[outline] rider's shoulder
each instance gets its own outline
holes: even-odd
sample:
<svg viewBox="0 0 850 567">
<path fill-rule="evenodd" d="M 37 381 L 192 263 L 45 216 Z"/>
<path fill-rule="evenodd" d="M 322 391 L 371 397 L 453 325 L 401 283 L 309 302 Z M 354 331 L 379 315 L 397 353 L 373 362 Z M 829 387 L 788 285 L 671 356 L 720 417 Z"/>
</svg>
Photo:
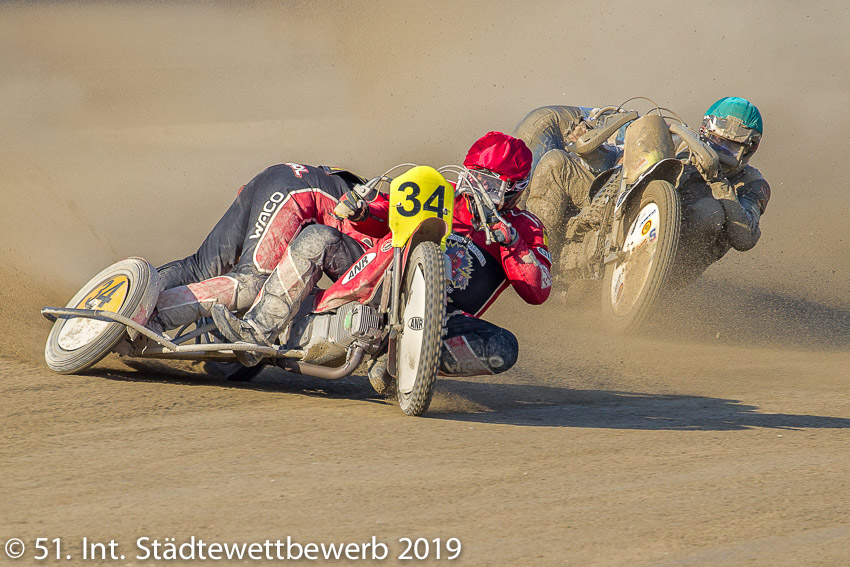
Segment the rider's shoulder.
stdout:
<svg viewBox="0 0 850 567">
<path fill-rule="evenodd" d="M 745 188 L 765 194 L 769 199 L 770 191 L 770 186 L 760 171 L 750 165 L 746 165 L 740 173 L 730 179 L 736 189 L 740 190 Z"/>
<path fill-rule="evenodd" d="M 544 226 L 541 220 L 535 215 L 529 211 L 518 207 L 513 207 L 502 212 L 502 215 L 514 226 L 518 228 L 521 226 L 523 227 L 544 229 Z"/>
<path fill-rule="evenodd" d="M 743 185 L 756 181 L 768 182 L 766 180 L 759 170 L 750 165 L 746 165 L 739 174 L 734 177 L 734 183 Z"/>
<path fill-rule="evenodd" d="M 294 174 L 299 177 L 306 173 L 317 169 L 315 166 L 304 164 L 289 162 L 285 163 L 279 163 L 268 167 L 259 175 L 278 175 L 283 174 L 290 175 Z"/>
<path fill-rule="evenodd" d="M 366 179 L 346 169 L 334 166 L 322 165 L 318 167 L 326 174 L 330 176 L 337 176 L 353 184 L 366 184 Z"/>
</svg>

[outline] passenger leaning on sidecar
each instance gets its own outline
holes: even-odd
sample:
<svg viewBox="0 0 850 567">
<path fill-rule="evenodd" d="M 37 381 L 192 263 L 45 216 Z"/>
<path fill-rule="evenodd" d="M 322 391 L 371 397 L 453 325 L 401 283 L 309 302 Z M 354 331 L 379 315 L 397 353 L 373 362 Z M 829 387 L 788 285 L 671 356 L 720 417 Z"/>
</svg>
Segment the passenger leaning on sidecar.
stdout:
<svg viewBox="0 0 850 567">
<path fill-rule="evenodd" d="M 702 274 L 709 265 L 723 257 L 730 248 L 745 252 L 755 246 L 760 236 L 759 221 L 770 197 L 770 187 L 761 174 L 748 163 L 758 146 L 763 132 L 762 118 L 757 108 L 744 98 L 724 96 L 707 110 L 700 129 L 700 137 L 718 153 L 721 163 L 720 174 L 709 182 L 691 165 L 686 166 L 679 187 L 684 213 L 678 264 L 684 268 L 676 271 L 679 284 L 689 283 Z M 567 143 L 575 140 L 586 131 L 585 122 L 589 108 L 560 106 L 536 109 L 527 115 L 516 128 L 516 135 L 533 148 L 538 161 L 530 176 L 526 207 L 543 221 L 550 236 L 550 246 L 556 259 L 563 244 L 566 221 L 591 202 L 590 187 L 595 175 L 617 162 L 623 154 L 618 147 L 604 145 L 598 150 L 580 155 L 564 150 Z"/>
<path fill-rule="evenodd" d="M 524 190 L 532 155 L 521 140 L 493 131 L 474 143 L 463 164 L 480 182 L 501 196 L 500 211 L 507 223 L 497 223 L 491 227 L 504 243 L 487 243 L 484 231 L 473 227 L 473 216 L 466 198 L 455 200 L 453 232 L 447 238 L 447 252 L 452 266 L 451 287 L 448 291 L 448 317 L 441 355 L 440 372 L 444 375 L 477 375 L 503 372 L 515 364 L 518 354 L 517 338 L 507 330 L 479 318 L 509 285 L 528 303 L 540 304 L 548 298 L 551 285 L 548 254 L 543 226 L 537 218 L 515 205 Z M 286 253 L 263 289 L 255 305 L 240 320 L 223 306 L 213 308 L 213 318 L 220 331 L 230 340 L 271 345 L 288 324 L 305 296 L 305 286 L 313 286 L 319 280 L 327 254 L 317 249 L 312 252 L 317 261 L 298 255 L 301 233 Z M 350 219 L 367 219 L 377 214 L 381 220 L 386 218 L 385 202 L 361 200 L 351 191 L 336 208 L 337 215 Z M 374 361 L 369 377 L 376 386 L 387 381 L 384 356 Z M 261 358 L 251 353 L 236 353 L 244 365 L 256 365 Z M 352 265 L 357 258 L 345 257 L 346 267 Z"/>
<path fill-rule="evenodd" d="M 373 217 L 357 222 L 335 216 L 333 211 L 345 194 L 364 180 L 348 171 L 337 168 L 288 163 L 272 166 L 261 172 L 239 190 L 237 197 L 194 254 L 158 267 L 162 287 L 153 324 L 170 330 L 211 314 L 211 307 L 217 303 L 234 310 L 245 310 L 253 304 L 259 292 L 294 240 L 308 224 L 312 227 L 301 240 L 302 247 L 328 249 L 334 261 L 325 266 L 331 276 L 340 275 L 368 248 L 387 233 L 386 212 L 382 218 L 379 206 L 374 206 Z"/>
</svg>

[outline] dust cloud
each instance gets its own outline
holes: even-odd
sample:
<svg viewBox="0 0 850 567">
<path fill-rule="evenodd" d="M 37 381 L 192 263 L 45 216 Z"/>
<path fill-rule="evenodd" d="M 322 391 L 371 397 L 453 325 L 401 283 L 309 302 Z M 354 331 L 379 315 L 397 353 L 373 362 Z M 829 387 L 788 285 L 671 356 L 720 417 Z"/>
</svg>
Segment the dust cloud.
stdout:
<svg viewBox="0 0 850 567">
<path fill-rule="evenodd" d="M 427 2 L 290 0 L 277 3 L 103 2 L 0 2 L 0 393 L 0 533 L 26 541 L 63 536 L 63 550 L 78 559 L 82 537 L 113 538 L 128 548 L 142 534 L 250 542 L 288 535 L 320 541 L 450 537 L 462 539 L 464 565 L 848 565 L 847 369 L 850 362 L 850 242 L 846 233 L 850 199 L 845 180 L 850 91 L 850 5 L 837 1 L 594 2 L 441 0 Z M 510 131 L 530 109 L 551 104 L 606 105 L 645 95 L 697 125 L 709 104 L 727 94 L 750 97 L 764 114 L 765 138 L 753 161 L 774 189 L 757 247 L 746 254 L 731 252 L 691 287 L 668 299 L 638 336 L 612 337 L 597 325 L 596 299 L 529 307 L 508 290 L 486 316 L 518 335 L 521 353 L 516 367 L 498 376 L 441 379 L 426 418 L 405 418 L 393 404 L 375 396 L 362 375 L 334 383 L 265 370 L 254 383 L 227 383 L 172 364 L 127 367 L 111 356 L 86 375 L 59 376 L 45 367 L 41 353 L 50 324 L 37 313 L 41 306 L 62 304 L 99 269 L 126 256 L 143 256 L 155 264 L 192 253 L 243 184 L 268 165 L 284 162 L 339 165 L 371 177 L 400 162 L 459 163 L 472 141 L 489 130 Z"/>
<path fill-rule="evenodd" d="M 61 303 L 97 270 L 125 256 L 140 255 L 156 264 L 191 253 L 233 198 L 235 190 L 267 165 L 288 161 L 341 165 L 370 177 L 403 160 L 436 165 L 459 162 L 471 141 L 490 129 L 510 131 L 528 110 L 546 104 L 604 105 L 643 95 L 675 110 L 692 125 L 711 102 L 727 94 L 746 96 L 761 106 L 766 135 L 753 164 L 765 174 L 773 189 L 760 244 L 749 254 L 730 253 L 690 292 L 685 317 L 698 338 L 701 321 L 727 321 L 734 329 L 759 328 L 765 317 L 779 326 L 824 324 L 846 340 L 850 282 L 850 248 L 845 221 L 850 199 L 842 174 L 850 116 L 842 110 L 850 94 L 850 76 L 842 70 L 850 55 L 845 36 L 850 17 L 845 3 L 756 2 L 744 6 L 732 1 L 687 9 L 677 2 L 656 2 L 651 9 L 625 2 L 564 3 L 466 2 L 395 3 L 285 2 L 271 6 L 240 3 L 212 5 L 114 3 L 0 4 L 0 184 L 3 194 L 0 257 L 4 282 L 0 306 L 3 354 L 38 352 L 46 328 L 36 309 L 46 303 Z M 823 335 L 814 333 L 808 345 L 816 348 Z"/>
</svg>

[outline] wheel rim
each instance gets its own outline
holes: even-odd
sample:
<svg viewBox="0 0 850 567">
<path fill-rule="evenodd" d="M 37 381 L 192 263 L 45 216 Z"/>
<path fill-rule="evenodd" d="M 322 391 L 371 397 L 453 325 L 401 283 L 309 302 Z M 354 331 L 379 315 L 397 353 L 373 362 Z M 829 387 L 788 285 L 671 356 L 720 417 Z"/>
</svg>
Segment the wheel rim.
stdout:
<svg viewBox="0 0 850 567">
<path fill-rule="evenodd" d="M 610 295 L 612 309 L 617 316 L 624 316 L 635 306 L 647 283 L 656 255 L 658 239 L 658 230 L 660 230 L 660 212 L 656 203 L 649 203 L 640 210 L 629 228 L 623 247 L 625 259 L 615 264 L 611 282 Z"/>
<path fill-rule="evenodd" d="M 402 316 L 403 328 L 401 338 L 399 342 L 398 369 L 398 389 L 404 394 L 409 394 L 413 391 L 421 362 L 421 353 L 424 331 L 424 319 L 426 292 L 425 278 L 420 266 L 416 266 L 412 278 Z"/>
<path fill-rule="evenodd" d="M 129 293 L 130 279 L 124 275 L 115 275 L 106 278 L 91 290 L 74 308 L 81 309 L 97 309 L 117 313 L 124 303 Z M 107 329 L 111 322 L 79 317 L 68 319 L 62 327 L 57 336 L 57 343 L 64 351 L 73 351 L 81 348 L 98 339 Z"/>
</svg>

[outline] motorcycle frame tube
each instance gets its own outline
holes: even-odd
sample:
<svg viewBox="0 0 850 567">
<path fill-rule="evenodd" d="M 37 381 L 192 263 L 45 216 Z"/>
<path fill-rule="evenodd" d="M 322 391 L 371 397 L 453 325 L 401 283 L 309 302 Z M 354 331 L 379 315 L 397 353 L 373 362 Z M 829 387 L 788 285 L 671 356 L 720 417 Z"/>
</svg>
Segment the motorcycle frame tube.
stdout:
<svg viewBox="0 0 850 567">
<path fill-rule="evenodd" d="M 245 351 L 256 352 L 274 357 L 279 356 L 283 353 L 276 348 L 245 343 L 226 343 L 179 345 L 173 342 L 166 337 L 155 332 L 127 317 L 108 311 L 100 310 L 46 307 L 41 310 L 42 315 L 49 320 L 54 320 L 58 317 L 83 317 L 100 320 L 117 322 L 126 326 L 129 330 L 134 330 L 157 343 L 163 347 L 163 352 L 170 351 L 174 353 L 199 353 L 229 351 Z"/>
</svg>

